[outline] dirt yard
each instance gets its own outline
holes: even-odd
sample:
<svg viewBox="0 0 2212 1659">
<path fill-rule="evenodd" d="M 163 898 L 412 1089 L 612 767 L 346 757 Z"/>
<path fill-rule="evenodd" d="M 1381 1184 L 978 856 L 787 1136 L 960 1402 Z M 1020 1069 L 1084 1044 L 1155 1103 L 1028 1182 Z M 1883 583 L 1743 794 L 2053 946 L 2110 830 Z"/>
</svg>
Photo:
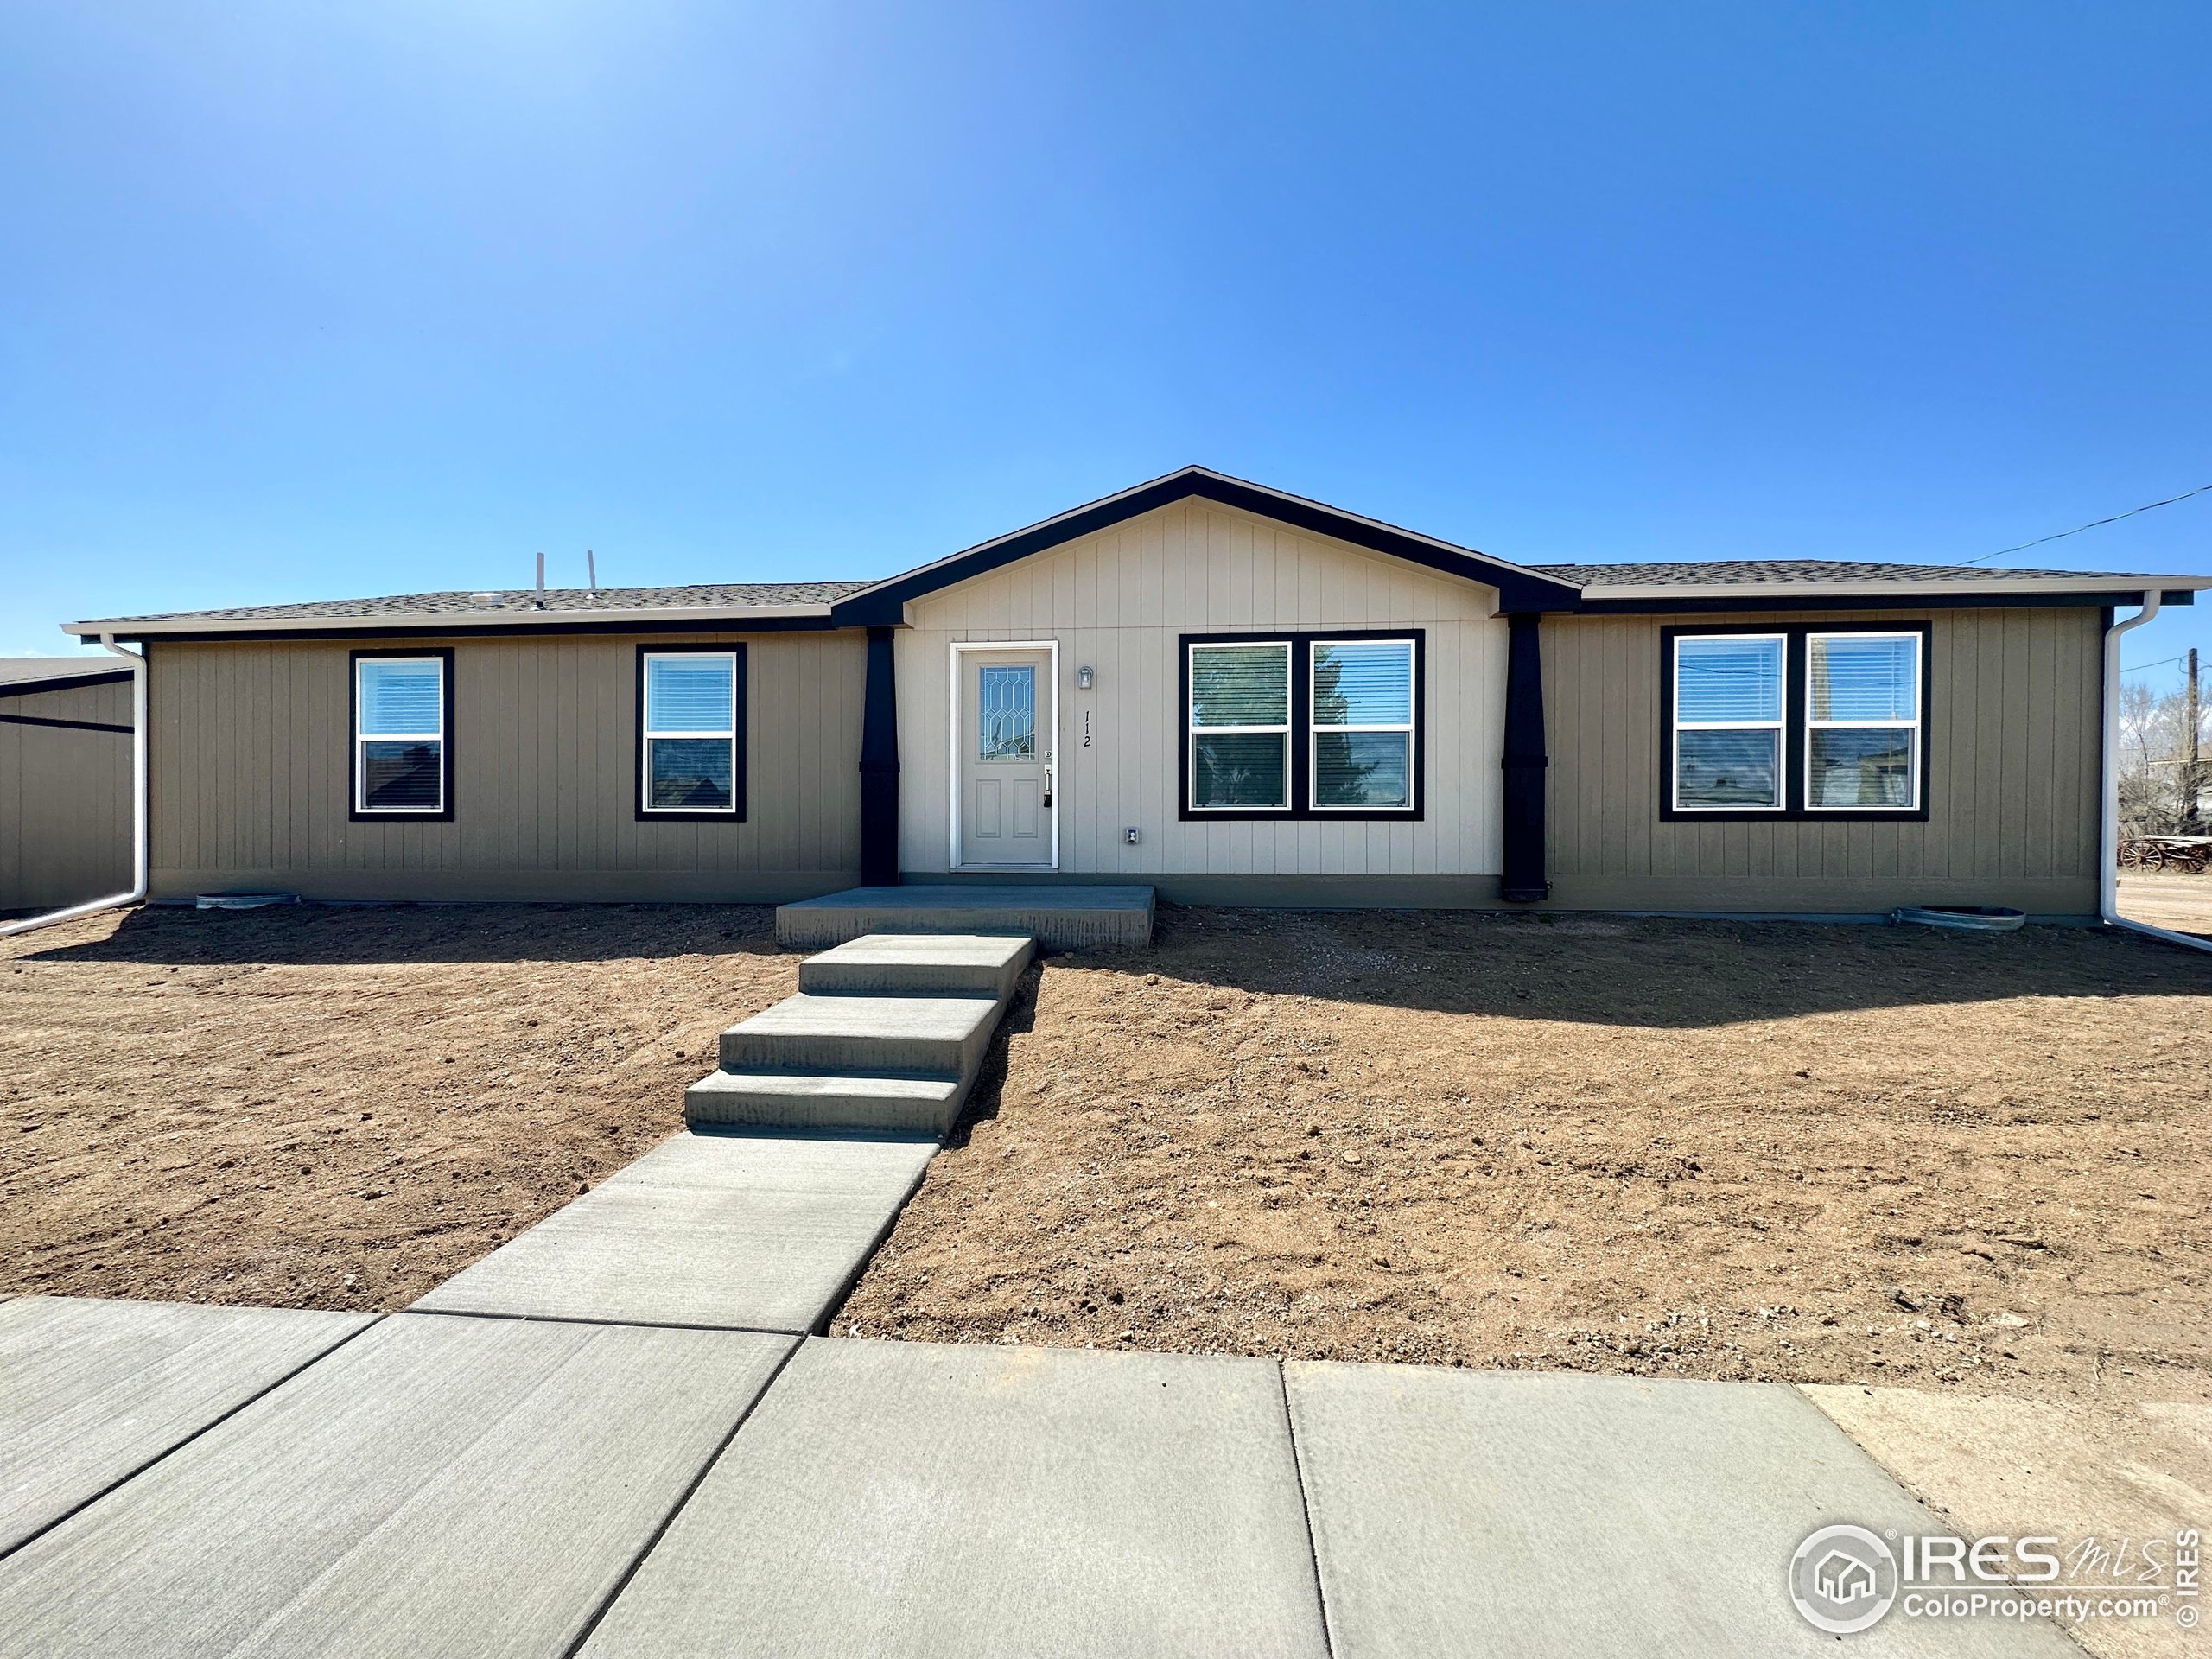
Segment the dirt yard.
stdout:
<svg viewBox="0 0 2212 1659">
<path fill-rule="evenodd" d="M 1154 951 L 1058 956 L 1033 976 L 960 1130 L 849 1304 L 838 1329 L 870 1335 L 1084 1344 L 1874 1383 L 2101 1399 L 2212 1400 L 2203 1137 L 2212 1096 L 2212 960 L 2142 939 L 2060 929 L 1966 939 L 1912 929 L 1165 911 Z M 715 1030 L 790 992 L 796 976 L 760 909 L 493 907 L 141 912 L 90 920 L 0 945 L 0 1289 L 385 1309 L 404 1304 L 675 1130 L 682 1087 L 709 1066 Z"/>
<path fill-rule="evenodd" d="M 1009 1021 L 1001 1081 L 988 1070 L 973 1121 L 932 1169 L 837 1322 L 842 1333 L 1902 1385 L 2088 1399 L 2212 1400 L 2204 1138 L 2212 1102 L 2212 958 L 2137 938 L 2053 928 L 1971 938 L 1916 929 L 1166 911 L 1154 951 L 1056 957 Z"/>
<path fill-rule="evenodd" d="M 794 988 L 795 959 L 775 953 L 766 908 L 481 907 L 405 909 L 300 907 L 236 914 L 156 909 L 86 920 L 0 943 L 0 1290 L 386 1310 L 406 1304 L 679 1128 L 681 1089 L 712 1066 L 715 1033 Z"/>
<path fill-rule="evenodd" d="M 2126 918 L 2165 929 L 2212 938 L 2212 874 L 2163 872 L 2121 875 L 2119 884 L 2117 909 Z"/>
</svg>

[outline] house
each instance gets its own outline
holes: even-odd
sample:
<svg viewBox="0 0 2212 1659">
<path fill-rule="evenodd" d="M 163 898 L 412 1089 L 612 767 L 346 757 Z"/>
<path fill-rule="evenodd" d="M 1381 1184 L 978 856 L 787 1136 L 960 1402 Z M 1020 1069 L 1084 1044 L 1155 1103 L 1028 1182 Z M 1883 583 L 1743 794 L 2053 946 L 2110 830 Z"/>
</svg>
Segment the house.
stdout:
<svg viewBox="0 0 2212 1659">
<path fill-rule="evenodd" d="M 1143 881 L 1180 901 L 1376 906 L 1497 906 L 1750 913 L 1878 914 L 1901 904 L 2013 906 L 2045 918 L 2097 913 L 2106 639 L 2113 607 L 2189 603 L 2212 579 L 1804 561 L 1528 567 L 1193 467 L 883 581 L 429 594 L 84 620 L 70 632 L 143 646 L 149 682 L 149 880 L 155 898 L 250 888 L 349 899 L 790 900 L 866 881 Z"/>
<path fill-rule="evenodd" d="M 0 913 L 68 906 L 124 889 L 130 883 L 132 858 L 132 671 L 112 657 L 0 658 Z"/>
</svg>

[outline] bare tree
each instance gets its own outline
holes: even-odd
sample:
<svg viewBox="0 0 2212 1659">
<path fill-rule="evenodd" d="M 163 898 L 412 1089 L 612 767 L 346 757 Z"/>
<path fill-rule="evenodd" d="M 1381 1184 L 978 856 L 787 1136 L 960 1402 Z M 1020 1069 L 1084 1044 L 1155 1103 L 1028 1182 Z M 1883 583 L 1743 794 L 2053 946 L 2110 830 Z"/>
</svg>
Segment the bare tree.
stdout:
<svg viewBox="0 0 2212 1659">
<path fill-rule="evenodd" d="M 2123 833 L 2135 835 L 2203 834 L 2202 821 L 2190 822 L 2188 809 L 2190 790 L 2188 700 L 2182 690 L 2159 696 L 2144 684 L 2125 685 L 2121 694 L 2119 770 L 2120 817 Z M 2199 766 L 2196 780 L 2201 795 L 2208 768 Z M 2199 708 L 2199 749 L 2204 743 L 2203 711 Z"/>
</svg>

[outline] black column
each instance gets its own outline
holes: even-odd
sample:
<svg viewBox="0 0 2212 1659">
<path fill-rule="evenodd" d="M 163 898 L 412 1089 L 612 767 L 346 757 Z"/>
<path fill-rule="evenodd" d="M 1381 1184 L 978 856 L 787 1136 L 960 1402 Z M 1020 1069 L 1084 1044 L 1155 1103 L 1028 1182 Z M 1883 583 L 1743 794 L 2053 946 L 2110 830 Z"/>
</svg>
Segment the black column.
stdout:
<svg viewBox="0 0 2212 1659">
<path fill-rule="evenodd" d="M 861 776 L 861 882 L 868 886 L 888 886 L 899 883 L 899 758 L 896 715 L 893 630 L 888 626 L 869 626 L 860 769 Z"/>
<path fill-rule="evenodd" d="M 1543 705 L 1540 613 L 1510 613 L 1504 722 L 1502 898 L 1508 902 L 1534 902 L 1549 895 L 1546 874 L 1546 772 L 1548 765 Z"/>
</svg>

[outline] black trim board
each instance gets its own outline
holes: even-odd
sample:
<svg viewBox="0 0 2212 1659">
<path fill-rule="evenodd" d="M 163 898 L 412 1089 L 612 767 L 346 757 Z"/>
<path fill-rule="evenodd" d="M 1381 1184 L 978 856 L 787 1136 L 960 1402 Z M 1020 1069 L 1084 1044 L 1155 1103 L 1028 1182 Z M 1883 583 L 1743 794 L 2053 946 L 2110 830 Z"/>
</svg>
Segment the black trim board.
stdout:
<svg viewBox="0 0 2212 1659">
<path fill-rule="evenodd" d="M 897 576 L 832 605 L 836 625 L 899 625 L 906 601 L 951 586 L 1184 499 L 1197 497 L 1499 589 L 1501 610 L 1576 610 L 1580 590 L 1575 586 L 1316 503 L 1192 467 Z"/>
<path fill-rule="evenodd" d="M 860 761 L 861 879 L 863 886 L 899 885 L 898 850 L 900 766 L 898 741 L 896 698 L 896 662 L 893 629 L 874 626 L 868 630 L 861 745 Z"/>
<path fill-rule="evenodd" d="M 743 823 L 747 812 L 747 687 L 748 668 L 746 645 L 741 640 L 723 644 L 639 645 L 635 657 L 632 762 L 633 817 L 639 823 Z M 645 801 L 645 664 L 648 656 L 694 655 L 734 656 L 734 728 L 732 805 L 728 810 L 650 810 Z"/>
<path fill-rule="evenodd" d="M 455 817 L 454 784 L 455 713 L 454 652 L 451 647 L 433 646 L 406 649 L 359 649 L 349 652 L 347 664 L 348 712 L 347 721 L 347 814 L 350 823 L 419 823 L 453 822 Z M 442 733 L 441 742 L 441 793 L 442 810 L 435 812 L 361 810 L 359 772 L 361 738 L 359 729 L 359 663 L 365 659 L 426 658 L 442 658 Z"/>
<path fill-rule="evenodd" d="M 1659 692 L 1659 818 L 1666 823 L 1912 823 L 1929 820 L 1935 749 L 1930 702 L 1932 624 L 1923 619 L 1900 619 L 1893 621 L 1826 624 L 1715 624 L 1660 629 Z M 1916 809 L 1811 810 L 1805 804 L 1805 705 L 1807 635 L 1813 633 L 1916 633 L 1919 637 L 1919 805 Z M 1679 637 L 1707 637 L 1730 634 L 1783 635 L 1784 641 L 1783 805 L 1780 810 L 1681 810 L 1674 806 L 1674 641 Z"/>
<path fill-rule="evenodd" d="M 80 730 L 129 735 L 134 733 L 135 728 L 127 724 L 74 720 L 63 718 L 26 715 L 0 713 L 0 724 Z"/>
<path fill-rule="evenodd" d="M 1245 632 L 1182 634 L 1178 637 L 1178 819 L 1183 822 L 1420 823 L 1426 817 L 1426 754 L 1428 724 L 1426 706 L 1426 630 L 1410 627 L 1330 632 L 1259 630 Z M 1410 641 L 1414 646 L 1414 709 L 1412 804 L 1409 809 L 1328 809 L 1312 806 L 1311 716 L 1310 648 L 1313 644 L 1364 640 Z M 1287 645 L 1291 647 L 1290 726 L 1291 804 L 1287 809 L 1199 810 L 1190 804 L 1190 647 L 1195 645 Z"/>
<path fill-rule="evenodd" d="M 1510 615 L 1503 753 L 1501 899 L 1510 903 L 1539 902 L 1549 896 L 1546 878 L 1548 739 L 1544 708 L 1541 614 L 1522 613 Z"/>
</svg>

